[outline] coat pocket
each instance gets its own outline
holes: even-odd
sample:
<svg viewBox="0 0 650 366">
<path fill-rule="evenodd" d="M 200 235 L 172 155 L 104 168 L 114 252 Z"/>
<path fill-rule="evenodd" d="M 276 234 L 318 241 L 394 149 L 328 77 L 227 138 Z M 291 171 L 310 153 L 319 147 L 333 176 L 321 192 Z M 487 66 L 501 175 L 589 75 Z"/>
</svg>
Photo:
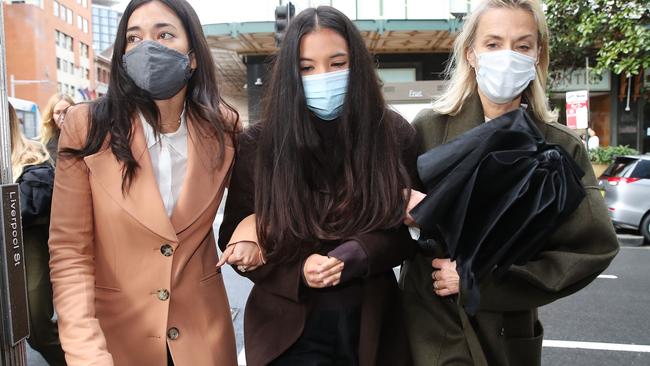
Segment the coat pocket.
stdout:
<svg viewBox="0 0 650 366">
<path fill-rule="evenodd" d="M 520 365 L 541 366 L 541 357 L 543 337 L 543 325 L 537 320 L 534 327 L 534 337 L 508 338 L 505 341 L 506 350 L 508 357 L 509 365 Z"/>
</svg>

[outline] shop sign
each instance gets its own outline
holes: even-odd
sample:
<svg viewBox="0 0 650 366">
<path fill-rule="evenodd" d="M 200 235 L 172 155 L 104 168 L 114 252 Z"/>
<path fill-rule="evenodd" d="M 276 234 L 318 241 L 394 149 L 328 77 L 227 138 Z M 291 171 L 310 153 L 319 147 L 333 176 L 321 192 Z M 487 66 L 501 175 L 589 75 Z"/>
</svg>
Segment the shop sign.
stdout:
<svg viewBox="0 0 650 366">
<path fill-rule="evenodd" d="M 588 126 L 588 115 L 589 111 L 588 98 L 588 94 L 587 90 L 580 90 L 582 91 L 568 92 L 566 94 L 566 118 L 568 127 L 574 129 L 586 129 Z"/>
<path fill-rule="evenodd" d="M 601 91 L 610 91 L 611 89 L 610 72 L 606 70 L 600 75 L 590 72 L 589 78 L 590 80 L 588 86 L 586 82 L 586 69 L 562 69 L 549 72 L 548 88 L 553 92 L 563 92 L 580 90 Z"/>
</svg>

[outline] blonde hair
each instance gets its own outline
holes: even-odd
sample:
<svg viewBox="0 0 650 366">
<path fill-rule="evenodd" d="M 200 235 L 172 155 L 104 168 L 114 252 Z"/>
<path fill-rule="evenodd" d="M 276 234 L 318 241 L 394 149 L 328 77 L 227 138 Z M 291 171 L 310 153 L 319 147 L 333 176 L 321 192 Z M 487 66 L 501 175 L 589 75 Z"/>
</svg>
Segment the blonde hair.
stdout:
<svg viewBox="0 0 650 366">
<path fill-rule="evenodd" d="M 538 0 L 485 0 L 474 10 L 464 24 L 463 29 L 459 34 L 454 42 L 453 55 L 452 59 L 446 70 L 449 80 L 448 88 L 433 104 L 433 109 L 439 113 L 453 115 L 458 114 L 469 97 L 477 92 L 477 84 L 474 71 L 466 57 L 468 51 L 475 41 L 477 28 L 481 17 L 487 10 L 497 8 L 520 9 L 530 12 L 533 16 L 537 24 L 539 53 L 536 68 L 536 79 L 523 91 L 523 99 L 529 104 L 535 117 L 539 120 L 547 122 L 557 121 L 557 114 L 551 111 L 548 106 L 545 92 L 548 74 L 549 58 L 549 31 L 542 8 Z"/>
<path fill-rule="evenodd" d="M 63 100 L 70 104 L 71 106 L 75 104 L 73 100 L 69 95 L 58 93 L 51 96 L 42 115 L 41 130 L 41 134 L 40 141 L 43 145 L 47 145 L 47 144 L 60 130 L 53 118 L 54 109 L 57 103 Z"/>
<path fill-rule="evenodd" d="M 9 102 L 9 113 L 11 140 L 11 150 L 12 168 L 13 180 L 16 181 L 20 176 L 26 166 L 42 164 L 50 159 L 49 154 L 42 144 L 38 142 L 29 140 L 25 138 L 20 129 L 18 117 L 13 107 Z"/>
</svg>

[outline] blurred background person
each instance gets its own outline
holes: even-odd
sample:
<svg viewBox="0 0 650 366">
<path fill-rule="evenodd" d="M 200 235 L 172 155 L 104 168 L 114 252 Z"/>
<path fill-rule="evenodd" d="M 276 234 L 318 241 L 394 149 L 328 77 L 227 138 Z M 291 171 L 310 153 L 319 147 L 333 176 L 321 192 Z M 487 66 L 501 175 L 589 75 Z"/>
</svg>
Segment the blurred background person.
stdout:
<svg viewBox="0 0 650 366">
<path fill-rule="evenodd" d="M 30 346 L 41 354 L 50 365 L 66 365 L 64 354 L 59 339 L 56 321 L 53 321 L 53 309 L 52 286 L 50 281 L 49 268 L 48 234 L 50 218 L 50 213 L 54 176 L 54 170 L 50 162 L 50 156 L 44 147 L 38 142 L 26 139 L 21 132 L 18 118 L 13 106 L 9 103 L 9 111 L 11 142 L 12 172 L 14 181 L 19 184 L 20 192 L 21 211 L 29 312 L 30 336 L 27 340 Z"/>
<path fill-rule="evenodd" d="M 40 143 L 46 147 L 49 154 L 56 165 L 58 142 L 61 126 L 66 109 L 75 104 L 72 98 L 66 94 L 58 93 L 51 96 L 42 115 Z"/>
</svg>

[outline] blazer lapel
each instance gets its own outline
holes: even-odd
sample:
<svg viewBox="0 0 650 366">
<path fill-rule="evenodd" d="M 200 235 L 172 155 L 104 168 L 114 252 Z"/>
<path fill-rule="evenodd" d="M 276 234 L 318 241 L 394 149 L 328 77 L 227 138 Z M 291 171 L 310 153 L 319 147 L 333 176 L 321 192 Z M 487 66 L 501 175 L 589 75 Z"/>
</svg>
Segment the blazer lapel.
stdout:
<svg viewBox="0 0 650 366">
<path fill-rule="evenodd" d="M 96 154 L 85 157 L 84 159 L 92 175 L 114 201 L 118 204 L 133 218 L 156 234 L 169 241 L 176 242 L 177 238 L 174 229 L 166 212 L 154 174 L 150 156 L 147 148 L 143 130 L 140 119 L 136 116 L 132 120 L 134 133 L 131 145 L 132 154 L 139 164 L 139 168 L 126 194 L 122 194 L 122 164 L 118 162 L 109 147 Z"/>
<path fill-rule="evenodd" d="M 453 139 L 459 135 L 467 131 L 484 123 L 485 117 L 478 94 L 474 94 L 467 99 L 467 102 L 458 114 L 454 116 L 450 116 L 447 120 L 447 130 L 443 144 Z"/>
<path fill-rule="evenodd" d="M 171 222 L 177 234 L 182 232 L 204 214 L 214 200 L 217 195 L 222 193 L 225 187 L 230 169 L 233 163 L 234 149 L 227 144 L 226 146 L 223 165 L 219 168 L 215 168 L 215 158 L 218 152 L 218 146 L 215 139 L 203 136 L 188 117 L 188 154 L 187 169 L 179 197 L 172 214 Z"/>
</svg>

